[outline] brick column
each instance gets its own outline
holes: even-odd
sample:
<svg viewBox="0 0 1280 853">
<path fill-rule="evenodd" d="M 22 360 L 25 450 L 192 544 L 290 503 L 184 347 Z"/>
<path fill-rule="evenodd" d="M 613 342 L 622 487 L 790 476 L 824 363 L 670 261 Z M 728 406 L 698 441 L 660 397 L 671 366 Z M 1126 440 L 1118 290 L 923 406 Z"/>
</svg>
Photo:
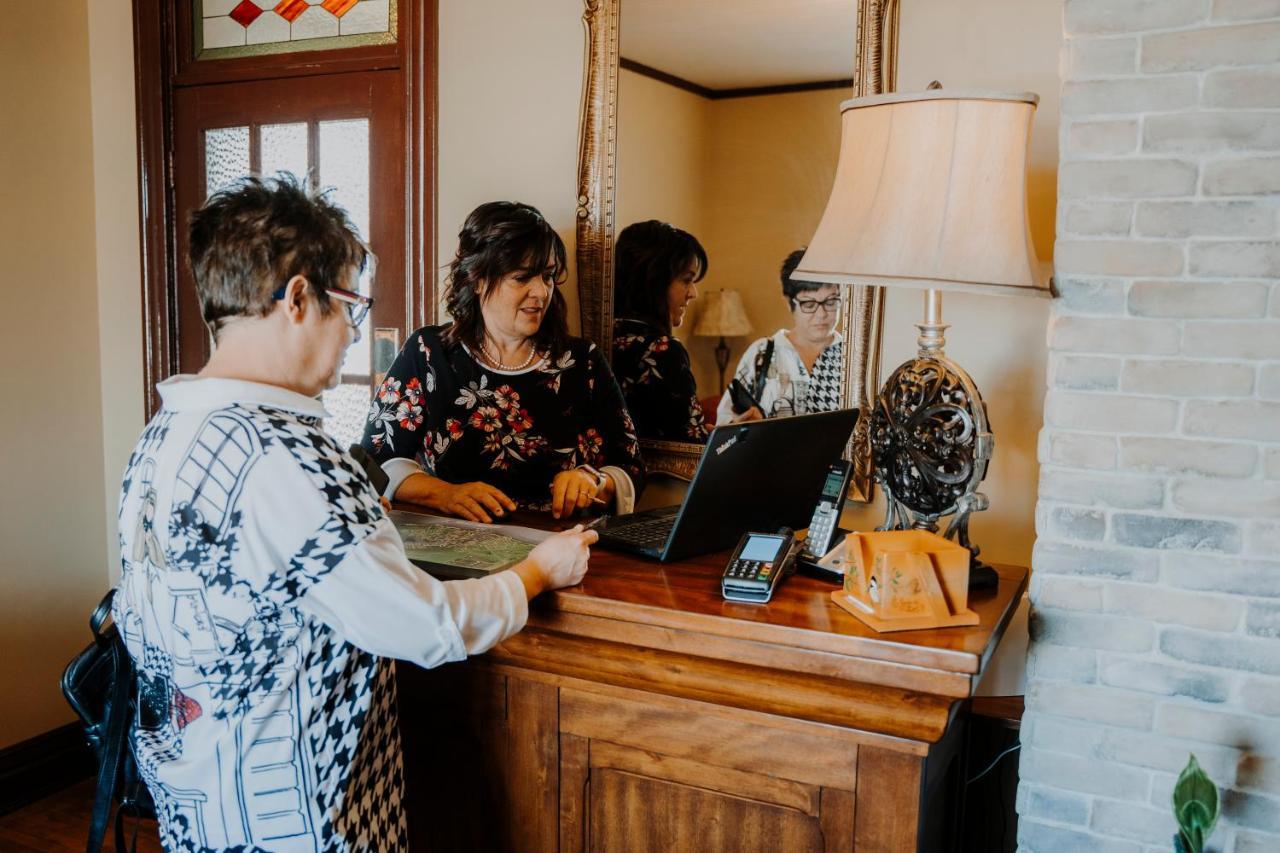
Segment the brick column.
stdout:
<svg viewBox="0 0 1280 853">
<path fill-rule="evenodd" d="M 1280 0 L 1066 0 L 1056 270 L 1058 290 L 1048 335 L 1050 358 L 1031 598 L 1033 608 L 1019 802 L 1021 850 L 1137 853 L 1172 849 L 1171 792 L 1176 775 L 1193 752 L 1224 794 L 1224 815 L 1210 846 L 1226 853 L 1280 851 L 1280 318 Z"/>
</svg>

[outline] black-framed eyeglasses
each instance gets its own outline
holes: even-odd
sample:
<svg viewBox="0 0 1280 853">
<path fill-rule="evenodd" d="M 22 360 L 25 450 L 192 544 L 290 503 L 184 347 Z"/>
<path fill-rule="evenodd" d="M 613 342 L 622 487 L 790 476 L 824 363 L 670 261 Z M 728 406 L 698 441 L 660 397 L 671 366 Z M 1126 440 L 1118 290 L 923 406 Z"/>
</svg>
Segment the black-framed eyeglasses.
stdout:
<svg viewBox="0 0 1280 853">
<path fill-rule="evenodd" d="M 823 308 L 827 313 L 832 313 L 838 310 L 841 300 L 840 296 L 833 296 L 823 300 L 817 300 L 793 299 L 793 303 L 802 313 L 809 314 L 815 313 L 819 307 Z"/>
<path fill-rule="evenodd" d="M 341 288 L 329 287 L 324 290 L 329 296 L 344 303 L 350 325 L 358 331 L 374 304 L 375 298 Z M 286 291 L 286 287 L 281 287 L 272 294 L 274 300 L 280 300 L 284 298 Z"/>
</svg>

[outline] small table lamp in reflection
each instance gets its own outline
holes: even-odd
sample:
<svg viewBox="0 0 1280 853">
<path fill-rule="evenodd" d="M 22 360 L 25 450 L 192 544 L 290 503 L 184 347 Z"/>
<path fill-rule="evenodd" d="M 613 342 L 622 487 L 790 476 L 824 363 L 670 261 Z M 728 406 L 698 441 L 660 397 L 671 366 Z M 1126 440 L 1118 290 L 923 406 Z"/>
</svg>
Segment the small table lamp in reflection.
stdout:
<svg viewBox="0 0 1280 853">
<path fill-rule="evenodd" d="M 968 541 L 969 514 L 989 506 L 977 487 L 984 478 L 993 447 L 984 401 L 970 376 L 943 353 L 946 326 L 941 319 L 942 291 L 1049 296 L 1047 270 L 1037 260 L 1029 235 L 1026 196 L 1028 146 L 1037 96 L 1030 93 L 947 91 L 933 85 L 925 92 L 888 94 L 853 99 L 842 104 L 842 144 L 832 191 L 818 229 L 794 275 L 797 280 L 925 289 L 925 317 L 918 327 L 918 355 L 895 369 L 879 392 L 870 416 L 869 439 L 876 480 L 885 488 L 888 514 L 883 529 L 937 528 L 940 516 L 952 515 L 946 534 L 971 550 L 973 584 L 990 585 L 995 573 L 977 559 L 979 549 Z"/>
<path fill-rule="evenodd" d="M 745 336 L 751 332 L 751 324 L 746 314 L 741 295 L 733 288 L 706 292 L 701 299 L 703 303 L 702 310 L 694 329 L 694 335 L 720 338 L 715 350 L 715 358 L 719 373 L 718 393 L 722 393 L 725 387 L 725 372 L 728 366 L 730 351 L 725 338 L 731 336 Z"/>
</svg>

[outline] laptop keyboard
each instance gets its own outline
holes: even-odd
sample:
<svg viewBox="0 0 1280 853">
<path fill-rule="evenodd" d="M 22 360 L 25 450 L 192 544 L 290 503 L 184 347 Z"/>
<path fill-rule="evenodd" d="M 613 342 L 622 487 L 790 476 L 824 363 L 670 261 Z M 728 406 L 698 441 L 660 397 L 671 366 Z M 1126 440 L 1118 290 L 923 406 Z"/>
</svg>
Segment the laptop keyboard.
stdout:
<svg viewBox="0 0 1280 853">
<path fill-rule="evenodd" d="M 675 521 L 674 515 L 635 520 L 624 525 L 609 526 L 608 532 L 609 538 L 642 548 L 651 548 L 659 550 L 665 545 Z"/>
</svg>

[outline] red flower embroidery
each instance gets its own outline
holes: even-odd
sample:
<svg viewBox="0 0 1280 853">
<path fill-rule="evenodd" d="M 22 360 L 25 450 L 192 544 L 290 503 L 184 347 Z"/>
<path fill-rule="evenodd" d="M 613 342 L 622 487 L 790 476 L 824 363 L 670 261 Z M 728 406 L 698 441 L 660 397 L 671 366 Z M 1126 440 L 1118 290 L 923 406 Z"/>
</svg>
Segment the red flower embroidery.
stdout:
<svg viewBox="0 0 1280 853">
<path fill-rule="evenodd" d="M 527 457 L 531 457 L 536 455 L 548 445 L 547 440 L 542 436 L 527 434 L 518 434 L 511 437 L 516 448 Z"/>
<path fill-rule="evenodd" d="M 506 415 L 506 421 L 509 428 L 518 433 L 527 430 L 533 426 L 533 422 L 527 410 L 525 409 L 510 409 Z"/>
<path fill-rule="evenodd" d="M 423 422 L 422 406 L 413 404 L 417 401 L 412 398 L 406 398 L 400 402 L 396 409 L 394 417 L 398 421 L 401 428 L 409 430 L 414 430 Z"/>
<path fill-rule="evenodd" d="M 378 390 L 377 396 L 379 401 L 389 405 L 393 405 L 399 402 L 401 382 L 391 377 L 387 377 Z"/>
<path fill-rule="evenodd" d="M 446 419 L 446 428 L 451 439 L 458 440 L 462 435 L 464 430 L 461 422 L 457 419 L 453 418 Z"/>
<path fill-rule="evenodd" d="M 472 426 L 478 429 L 482 429 L 486 432 L 491 432 L 497 429 L 501 426 L 500 414 L 498 410 L 491 406 L 483 406 L 476 409 L 470 417 L 469 422 Z"/>
<path fill-rule="evenodd" d="M 499 409 L 505 412 L 510 412 L 519 408 L 520 401 L 519 394 L 509 385 L 503 385 L 494 390 L 494 400 Z"/>
<path fill-rule="evenodd" d="M 490 432 L 485 437 L 483 445 L 484 451 L 488 453 L 500 453 L 502 449 L 502 435 L 497 432 Z"/>
<path fill-rule="evenodd" d="M 597 429 L 593 427 L 578 435 L 577 458 L 579 462 L 596 465 L 600 464 L 603 460 L 602 452 L 604 441 Z"/>
</svg>

